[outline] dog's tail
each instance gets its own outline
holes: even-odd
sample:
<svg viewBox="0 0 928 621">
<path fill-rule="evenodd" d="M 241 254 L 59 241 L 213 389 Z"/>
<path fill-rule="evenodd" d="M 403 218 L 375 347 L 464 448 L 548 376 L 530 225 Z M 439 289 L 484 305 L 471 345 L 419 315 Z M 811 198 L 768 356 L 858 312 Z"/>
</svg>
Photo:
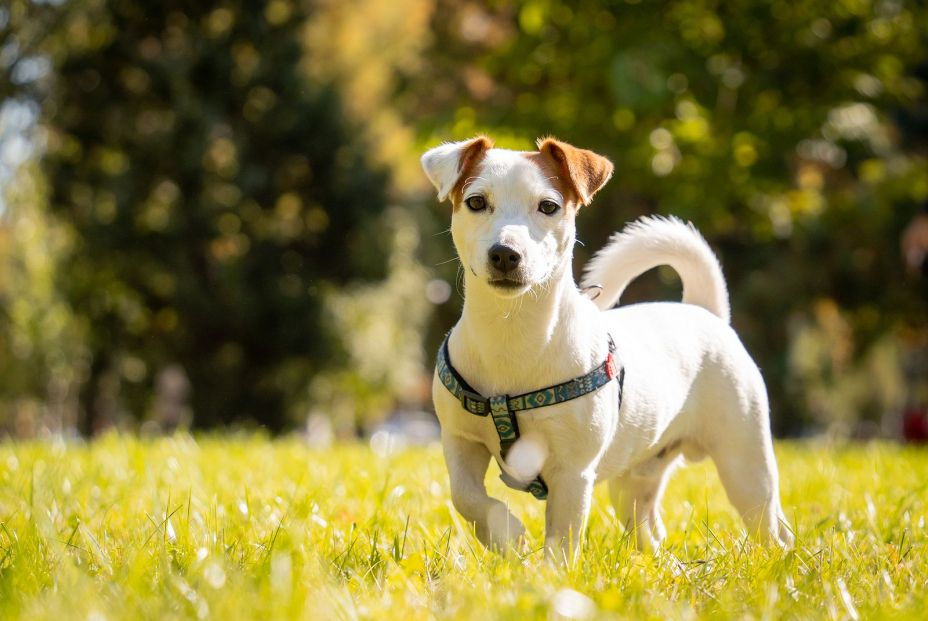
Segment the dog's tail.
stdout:
<svg viewBox="0 0 928 621">
<path fill-rule="evenodd" d="M 673 217 L 668 218 L 653 216 L 640 218 L 612 236 L 608 245 L 596 254 L 584 270 L 583 287 L 602 285 L 602 293 L 594 300 L 598 307 L 605 310 L 614 306 L 629 283 L 645 271 L 661 265 L 669 265 L 679 274 L 683 285 L 682 302 L 702 306 L 728 323 L 730 319 L 730 310 L 726 283 L 718 260 L 706 241 L 692 225 Z"/>
</svg>

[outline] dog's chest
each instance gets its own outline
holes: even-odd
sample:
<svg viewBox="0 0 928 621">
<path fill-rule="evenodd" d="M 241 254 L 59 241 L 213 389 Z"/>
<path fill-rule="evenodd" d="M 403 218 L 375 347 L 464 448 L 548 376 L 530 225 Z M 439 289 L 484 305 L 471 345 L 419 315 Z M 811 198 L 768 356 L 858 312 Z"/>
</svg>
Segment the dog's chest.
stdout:
<svg viewBox="0 0 928 621">
<path fill-rule="evenodd" d="M 613 424 L 609 423 L 616 416 L 613 402 L 617 400 L 616 384 L 611 383 L 598 391 L 571 401 L 515 413 L 520 436 L 530 436 L 542 441 L 550 451 L 549 466 L 559 459 L 582 455 L 585 459 L 600 450 Z M 484 445 L 497 460 L 501 459 L 500 440 L 496 427 L 489 416 L 479 416 L 466 411 L 457 399 L 436 378 L 433 393 L 436 409 L 443 434 L 460 437 Z"/>
<path fill-rule="evenodd" d="M 461 437 L 465 439 L 483 444 L 497 455 L 499 450 L 499 440 L 492 422 L 488 417 L 474 415 L 464 409 L 456 398 L 436 379 L 433 394 L 437 414 L 443 434 L 447 434 Z"/>
<path fill-rule="evenodd" d="M 451 353 L 454 366 L 472 387 L 485 397 L 507 395 L 511 397 L 540 390 L 545 387 L 558 385 L 570 379 L 582 376 L 600 363 L 605 354 L 597 351 L 591 354 L 588 347 L 579 348 L 569 343 L 562 346 L 552 346 L 542 353 L 533 352 L 527 354 L 524 347 L 507 347 L 502 339 L 497 348 L 486 348 L 488 353 L 479 354 L 462 348 L 459 355 L 453 348 Z M 604 336 L 602 343 L 605 351 L 606 340 Z"/>
</svg>

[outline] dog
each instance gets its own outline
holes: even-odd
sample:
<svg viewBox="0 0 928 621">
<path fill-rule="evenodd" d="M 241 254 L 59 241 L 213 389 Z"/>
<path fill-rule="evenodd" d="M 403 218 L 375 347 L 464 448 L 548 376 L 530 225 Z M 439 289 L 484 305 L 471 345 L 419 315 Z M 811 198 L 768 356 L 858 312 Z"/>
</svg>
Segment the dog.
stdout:
<svg viewBox="0 0 928 621">
<path fill-rule="evenodd" d="M 719 262 L 697 229 L 674 218 L 645 217 L 629 225 L 590 261 L 579 290 L 571 273 L 576 218 L 613 174 L 613 164 L 605 157 L 551 138 L 539 139 L 536 152 L 522 152 L 496 148 L 482 135 L 467 141 L 446 143 L 426 151 L 420 161 L 440 200 L 452 202 L 451 234 L 464 274 L 464 302 L 461 316 L 442 344 L 432 385 L 453 505 L 485 546 L 502 550 L 524 541 L 524 527 L 502 502 L 487 495 L 485 477 L 492 456 L 499 462 L 504 482 L 547 500 L 544 547 L 549 557 L 576 558 L 590 509 L 593 484 L 606 480 L 617 516 L 633 533 L 638 549 L 657 549 L 666 535 L 659 506 L 669 476 L 679 461 L 712 458 L 727 494 L 753 537 L 787 547 L 794 539 L 780 503 L 766 389 L 760 371 L 729 324 L 728 292 Z M 614 308 L 627 284 L 646 270 L 665 264 L 675 269 L 683 283 L 682 302 L 643 303 Z M 595 286 L 595 301 L 583 290 Z"/>
</svg>

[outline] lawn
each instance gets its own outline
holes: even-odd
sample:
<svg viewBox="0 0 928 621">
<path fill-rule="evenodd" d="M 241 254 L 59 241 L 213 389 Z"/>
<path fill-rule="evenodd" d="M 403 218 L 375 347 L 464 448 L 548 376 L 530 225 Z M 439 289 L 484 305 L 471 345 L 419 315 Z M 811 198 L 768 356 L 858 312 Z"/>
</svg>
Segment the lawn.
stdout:
<svg viewBox="0 0 928 621">
<path fill-rule="evenodd" d="M 376 619 L 719 618 L 923 618 L 928 601 L 927 512 L 928 451 L 881 444 L 830 447 L 805 443 L 778 444 L 785 509 L 797 532 L 796 550 L 766 549 L 745 541 L 710 463 L 685 467 L 672 481 L 665 502 L 668 543 L 658 556 L 634 552 L 614 519 L 605 488 L 598 488 L 581 562 L 569 569 L 549 565 L 540 551 L 544 504 L 503 488 L 491 470 L 491 489 L 510 500 L 530 530 L 532 550 L 524 555 L 497 556 L 482 549 L 450 506 L 446 475 L 439 448 L 410 449 L 383 456 L 360 444 L 314 451 L 295 439 L 271 440 L 260 437 L 176 437 L 146 441 L 111 434 L 91 443 L 8 443 L 0 445 L 0 609 L 1 619 Z"/>
</svg>

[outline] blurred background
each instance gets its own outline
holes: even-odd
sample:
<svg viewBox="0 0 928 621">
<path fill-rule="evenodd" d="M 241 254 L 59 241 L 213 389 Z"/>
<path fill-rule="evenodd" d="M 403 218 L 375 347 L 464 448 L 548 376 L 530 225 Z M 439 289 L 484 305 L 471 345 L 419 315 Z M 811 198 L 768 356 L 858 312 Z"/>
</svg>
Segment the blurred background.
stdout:
<svg viewBox="0 0 928 621">
<path fill-rule="evenodd" d="M 429 390 L 433 352 L 460 312 L 461 294 L 446 205 L 437 204 L 417 162 L 426 147 L 486 132 L 505 148 L 531 148 L 536 137 L 549 134 L 606 155 L 617 165 L 614 178 L 579 219 L 578 269 L 615 229 L 644 213 L 674 214 L 692 221 L 720 253 L 732 295 L 733 323 L 761 367 L 771 393 L 773 430 L 779 435 L 927 437 L 928 358 L 928 5 L 898 0 L 561 1 L 557 0 L 295 0 L 200 2 L 173 0 L 7 0 L 0 5 L 0 434 L 16 437 L 93 434 L 112 428 L 144 432 L 223 426 L 306 431 L 314 442 L 386 430 L 431 437 Z M 622 301 L 679 298 L 679 283 L 671 271 L 658 269 L 639 280 Z"/>
</svg>

